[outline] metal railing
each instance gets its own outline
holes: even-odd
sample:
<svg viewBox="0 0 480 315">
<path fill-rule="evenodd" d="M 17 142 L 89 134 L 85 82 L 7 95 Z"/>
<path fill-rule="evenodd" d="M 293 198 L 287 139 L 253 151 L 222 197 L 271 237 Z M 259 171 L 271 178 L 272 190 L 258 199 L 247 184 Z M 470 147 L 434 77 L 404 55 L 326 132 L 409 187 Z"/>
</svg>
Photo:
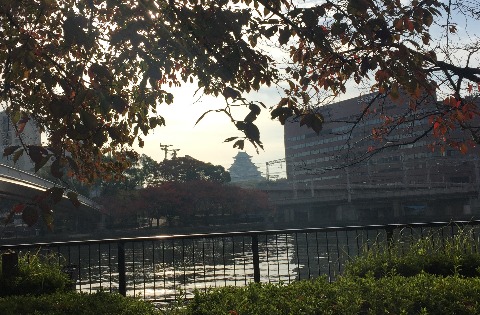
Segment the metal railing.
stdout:
<svg viewBox="0 0 480 315">
<path fill-rule="evenodd" d="M 182 296 L 191 297 L 195 290 L 206 290 L 211 287 L 231 285 L 242 286 L 252 282 L 260 282 L 289 283 L 296 280 L 311 278 L 323 275 L 332 281 L 343 271 L 346 262 L 371 247 L 384 245 L 393 239 L 398 238 L 405 242 L 427 235 L 434 230 L 442 237 L 451 237 L 460 229 L 467 228 L 477 235 L 480 221 L 455 221 L 449 222 L 359 226 L 240 232 L 180 235 L 60 242 L 0 246 L 0 253 L 13 250 L 21 254 L 26 252 L 47 253 L 56 255 L 60 264 L 73 270 L 77 290 L 89 292 L 98 290 L 117 291 L 124 295 L 140 295 L 146 299 L 154 301 L 167 301 Z"/>
</svg>

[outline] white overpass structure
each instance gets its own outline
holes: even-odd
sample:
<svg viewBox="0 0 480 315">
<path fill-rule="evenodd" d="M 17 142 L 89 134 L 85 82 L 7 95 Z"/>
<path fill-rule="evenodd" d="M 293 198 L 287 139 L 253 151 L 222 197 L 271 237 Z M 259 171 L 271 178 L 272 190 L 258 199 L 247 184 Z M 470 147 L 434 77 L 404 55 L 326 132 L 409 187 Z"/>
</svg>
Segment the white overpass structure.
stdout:
<svg viewBox="0 0 480 315">
<path fill-rule="evenodd" d="M 30 173 L 2 164 L 0 164 L 0 197 L 22 201 L 32 201 L 35 196 L 56 185 L 52 182 Z M 100 210 L 101 206 L 85 196 L 78 195 L 78 199 L 81 204 L 80 208 L 84 207 L 93 209 Z M 75 208 L 71 201 L 64 195 L 63 200 L 56 206 L 65 209 L 70 209 Z"/>
</svg>

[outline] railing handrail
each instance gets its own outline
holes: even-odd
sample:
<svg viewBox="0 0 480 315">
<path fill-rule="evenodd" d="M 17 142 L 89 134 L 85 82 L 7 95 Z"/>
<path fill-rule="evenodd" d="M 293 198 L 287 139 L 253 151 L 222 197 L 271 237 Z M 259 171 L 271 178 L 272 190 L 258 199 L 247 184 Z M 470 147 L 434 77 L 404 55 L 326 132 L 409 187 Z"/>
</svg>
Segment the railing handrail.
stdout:
<svg viewBox="0 0 480 315">
<path fill-rule="evenodd" d="M 286 234 L 322 232 L 346 231 L 359 230 L 378 230 L 382 229 L 386 230 L 397 229 L 412 227 L 418 228 L 423 227 L 434 227 L 464 225 L 480 225 L 480 220 L 473 220 L 467 221 L 463 220 L 461 221 L 424 222 L 410 223 L 400 223 L 377 225 L 358 225 L 338 226 L 297 229 L 299 228 L 255 231 L 244 231 L 224 232 L 202 233 L 184 234 L 162 235 L 150 236 L 100 239 L 47 242 L 0 245 L 0 251 L 4 250 L 37 247 L 44 247 L 66 245 L 86 245 L 125 242 L 139 242 L 161 240 L 181 240 L 203 238 L 222 238 L 261 235 Z"/>
</svg>

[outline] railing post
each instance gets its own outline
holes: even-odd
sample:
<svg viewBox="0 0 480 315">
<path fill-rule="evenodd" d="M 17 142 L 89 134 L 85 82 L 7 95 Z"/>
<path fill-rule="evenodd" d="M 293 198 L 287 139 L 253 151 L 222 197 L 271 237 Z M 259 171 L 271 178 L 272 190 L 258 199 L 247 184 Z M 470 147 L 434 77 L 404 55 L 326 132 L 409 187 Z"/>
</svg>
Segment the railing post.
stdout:
<svg viewBox="0 0 480 315">
<path fill-rule="evenodd" d="M 126 279 L 125 258 L 125 244 L 123 241 L 119 241 L 118 244 L 118 259 L 117 263 L 119 278 L 119 293 L 124 296 L 126 296 Z"/>
<path fill-rule="evenodd" d="M 260 263 L 259 256 L 258 239 L 258 235 L 254 234 L 253 236 L 252 234 L 252 248 L 253 260 L 254 278 L 254 282 L 259 283 L 260 281 Z"/>
<path fill-rule="evenodd" d="M 2 274 L 4 278 L 10 279 L 16 276 L 17 276 L 19 268 L 18 265 L 18 253 L 15 251 L 11 251 L 3 254 L 2 255 Z"/>
</svg>

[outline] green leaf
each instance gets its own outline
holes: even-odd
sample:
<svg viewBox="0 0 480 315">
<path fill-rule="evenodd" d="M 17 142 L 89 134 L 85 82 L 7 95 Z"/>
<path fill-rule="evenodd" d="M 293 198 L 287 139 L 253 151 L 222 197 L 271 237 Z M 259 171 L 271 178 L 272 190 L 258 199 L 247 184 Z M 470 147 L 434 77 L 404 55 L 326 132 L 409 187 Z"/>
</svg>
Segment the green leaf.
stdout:
<svg viewBox="0 0 480 315">
<path fill-rule="evenodd" d="M 247 122 L 251 122 L 255 121 L 258 115 L 260 114 L 261 110 L 259 106 L 255 104 L 251 103 L 249 106 L 250 112 L 245 118 L 244 121 Z"/>
<path fill-rule="evenodd" d="M 60 158 L 57 158 L 51 165 L 50 167 L 51 173 L 55 178 L 61 178 L 63 175 L 63 168 L 60 162 L 61 162 Z"/>
<path fill-rule="evenodd" d="M 67 196 L 74 206 L 78 208 L 81 204 L 79 200 L 78 199 L 78 194 L 72 191 L 69 191 L 67 194 Z"/>
<path fill-rule="evenodd" d="M 49 158 L 53 155 L 49 155 L 42 157 L 40 161 L 35 162 L 35 172 L 37 172 L 51 159 Z"/>
<path fill-rule="evenodd" d="M 65 189 L 66 188 L 58 187 L 52 187 L 47 190 L 51 197 L 53 202 L 56 203 L 60 202 L 62 200 Z"/>
<path fill-rule="evenodd" d="M 53 117 L 59 119 L 57 118 L 62 118 L 72 113 L 73 109 L 73 107 L 71 103 L 65 98 L 60 99 L 58 98 L 54 98 L 49 104 L 49 109 L 52 114 Z"/>
<path fill-rule="evenodd" d="M 83 124 L 88 130 L 89 131 L 93 131 L 97 128 L 98 124 L 97 117 L 92 113 L 83 110 L 80 112 L 80 116 Z"/>
<path fill-rule="evenodd" d="M 44 156 L 48 154 L 48 151 L 43 148 L 44 147 L 33 145 L 31 145 L 27 147 L 28 149 L 28 154 L 34 163 L 40 163 L 42 160 Z"/>
<path fill-rule="evenodd" d="M 259 145 L 261 148 L 262 146 L 262 144 L 260 140 L 260 133 L 258 127 L 254 124 L 250 122 L 246 122 L 244 132 L 247 138 L 252 142 Z"/>
<path fill-rule="evenodd" d="M 23 155 L 24 151 L 24 149 L 19 149 L 21 150 L 16 151 L 13 157 L 13 161 L 15 164 L 22 155 Z"/>
<path fill-rule="evenodd" d="M 92 136 L 92 140 L 98 147 L 102 147 L 108 140 L 108 138 L 104 130 L 99 130 Z"/>
<path fill-rule="evenodd" d="M 307 127 L 312 129 L 313 130 L 317 133 L 317 136 L 319 134 L 323 127 L 323 125 L 324 119 L 322 115 L 317 113 L 308 113 L 303 116 L 300 122 L 300 126 L 306 125 Z"/>
<path fill-rule="evenodd" d="M 51 210 L 48 212 L 43 212 L 43 219 L 46 225 L 48 230 L 51 232 L 54 230 L 54 218 L 53 211 Z"/>
</svg>

